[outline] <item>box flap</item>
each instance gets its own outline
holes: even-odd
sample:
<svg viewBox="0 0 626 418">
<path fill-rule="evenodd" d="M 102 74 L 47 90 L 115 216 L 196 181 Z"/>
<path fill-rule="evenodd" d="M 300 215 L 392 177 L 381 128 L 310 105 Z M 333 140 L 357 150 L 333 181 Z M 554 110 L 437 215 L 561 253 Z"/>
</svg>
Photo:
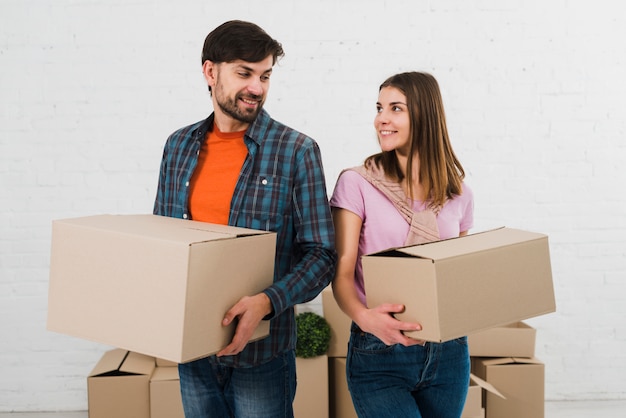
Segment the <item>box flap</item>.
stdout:
<svg viewBox="0 0 626 418">
<path fill-rule="evenodd" d="M 154 215 L 138 215 L 136 216 L 158 217 L 158 222 L 163 222 L 162 218 L 172 219 L 174 224 L 179 224 L 187 229 L 200 231 L 206 233 L 216 234 L 216 237 L 222 236 L 230 238 L 269 234 L 275 232 L 269 231 L 265 231 L 227 225 L 217 224 L 190 220 L 186 220 Z"/>
<path fill-rule="evenodd" d="M 133 352 L 129 352 L 121 367 L 120 366 L 120 371 L 125 373 L 132 374 L 151 375 L 153 371 L 156 366 L 155 358 L 141 354 Z"/>
<path fill-rule="evenodd" d="M 524 329 L 533 330 L 534 328 L 526 323 L 522 321 L 518 321 L 504 326 L 502 327 L 509 328 Z"/>
<path fill-rule="evenodd" d="M 525 364 L 542 364 L 544 363 L 535 358 L 530 358 L 508 357 L 499 358 L 487 359 L 483 360 L 484 366 L 502 365 Z"/>
<path fill-rule="evenodd" d="M 470 374 L 470 380 L 477 384 L 477 385 L 491 393 L 492 393 L 502 398 L 502 399 L 506 399 L 506 397 L 499 392 L 494 386 L 484 380 L 473 374 Z"/>
<path fill-rule="evenodd" d="M 196 229 L 201 231 L 227 235 L 233 237 L 241 237 L 267 234 L 275 232 L 269 231 L 264 231 L 246 228 L 227 225 L 209 223 L 190 220 L 186 221 L 189 229 Z"/>
<path fill-rule="evenodd" d="M 482 362 L 485 366 L 497 365 L 501 365 L 512 364 L 516 362 L 510 357 L 503 357 L 501 358 L 484 359 Z"/>
<path fill-rule="evenodd" d="M 505 246 L 525 242 L 534 239 L 542 239 L 547 235 L 505 227 L 501 227 L 496 229 L 474 233 L 463 237 L 458 237 L 427 243 L 404 247 L 386 250 L 372 255 L 381 256 L 400 256 L 402 255 L 434 260 L 439 260 L 456 257 L 472 253 L 477 253 L 482 251 L 486 251 Z"/>
<path fill-rule="evenodd" d="M 435 260 L 455 257 L 472 253 L 476 253 L 515 244 L 526 242 L 532 239 L 540 239 L 545 238 L 544 234 L 535 233 L 511 228 L 502 227 L 494 230 L 480 232 L 460 237 L 409 247 L 402 250 L 408 254 L 416 256 Z"/>
<path fill-rule="evenodd" d="M 89 375 L 89 377 L 93 377 L 98 376 L 109 374 L 113 372 L 117 372 L 120 366 L 123 362 L 128 352 L 122 349 L 113 349 L 105 352 L 94 368 Z"/>
<path fill-rule="evenodd" d="M 154 372 L 151 378 L 151 382 L 160 381 L 174 381 L 179 380 L 178 367 L 174 366 L 167 366 L 163 367 L 157 367 Z"/>
<path fill-rule="evenodd" d="M 514 357 L 513 360 L 515 363 L 522 364 L 536 364 L 540 365 L 544 363 L 540 360 L 536 358 L 522 358 Z"/>
<path fill-rule="evenodd" d="M 529 334 L 536 333 L 536 331 L 533 327 L 522 321 L 517 321 L 511 323 L 495 326 L 473 332 L 468 335 L 471 336 L 479 335 L 480 336 L 487 335 L 491 337 L 492 334 L 499 333 L 496 338 L 501 338 L 500 334 L 505 333 L 506 331 L 507 335 Z M 490 357 L 489 355 L 483 355 L 479 357 Z M 510 357 L 511 355 L 505 356 Z"/>
<path fill-rule="evenodd" d="M 105 214 L 76 218 L 56 220 L 52 222 L 69 224 L 79 227 L 97 230 L 102 229 L 112 233 L 130 236 L 140 236 L 145 239 L 162 240 L 184 244 L 188 244 L 226 239 L 231 239 L 242 236 L 266 234 L 270 232 L 249 229 L 174 218 L 148 214 L 128 215 L 113 215 Z"/>
</svg>

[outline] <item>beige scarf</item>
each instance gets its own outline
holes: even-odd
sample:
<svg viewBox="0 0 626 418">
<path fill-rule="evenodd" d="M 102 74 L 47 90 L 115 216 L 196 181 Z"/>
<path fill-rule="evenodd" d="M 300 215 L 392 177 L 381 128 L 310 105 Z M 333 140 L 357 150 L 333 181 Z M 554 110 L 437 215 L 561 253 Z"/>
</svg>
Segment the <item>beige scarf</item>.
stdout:
<svg viewBox="0 0 626 418">
<path fill-rule="evenodd" d="M 435 241 L 440 239 L 437 221 L 436 218 L 440 208 L 433 208 L 429 205 L 425 210 L 418 212 L 414 212 L 408 204 L 406 195 L 398 182 L 388 179 L 385 175 L 382 169 L 378 168 L 375 164 L 369 164 L 368 167 L 362 166 L 356 167 L 349 169 L 358 173 L 377 189 L 383 193 L 394 205 L 410 226 L 409 232 L 404 244 L 405 246 Z"/>
</svg>

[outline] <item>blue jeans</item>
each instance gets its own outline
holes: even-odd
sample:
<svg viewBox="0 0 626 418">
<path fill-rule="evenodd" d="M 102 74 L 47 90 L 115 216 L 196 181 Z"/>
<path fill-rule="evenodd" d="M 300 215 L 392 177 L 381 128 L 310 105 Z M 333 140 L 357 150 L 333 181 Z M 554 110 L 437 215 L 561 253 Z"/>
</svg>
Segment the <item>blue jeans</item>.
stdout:
<svg viewBox="0 0 626 418">
<path fill-rule="evenodd" d="M 354 324 L 348 348 L 346 369 L 348 384 L 356 412 L 360 418 L 398 418 L 459 418 L 462 413 L 469 385 L 470 361 L 466 337 L 443 343 L 426 343 L 425 347 L 419 345 L 408 347 L 400 345 L 387 346 L 375 336 L 361 331 Z"/>
<path fill-rule="evenodd" d="M 185 418 L 192 418 L 293 418 L 293 403 L 296 387 L 295 352 L 292 350 L 281 354 L 270 362 L 252 368 L 235 368 L 222 366 L 206 358 L 179 365 L 180 382 Z"/>
</svg>

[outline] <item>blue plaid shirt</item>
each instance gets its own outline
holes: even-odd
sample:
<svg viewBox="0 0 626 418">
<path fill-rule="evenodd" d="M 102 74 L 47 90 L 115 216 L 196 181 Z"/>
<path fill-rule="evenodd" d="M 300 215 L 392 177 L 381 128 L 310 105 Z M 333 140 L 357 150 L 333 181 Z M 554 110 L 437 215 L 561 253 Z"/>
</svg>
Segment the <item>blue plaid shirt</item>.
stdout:
<svg viewBox="0 0 626 418">
<path fill-rule="evenodd" d="M 243 137 L 248 150 L 231 202 L 229 224 L 235 226 L 277 232 L 277 238 L 274 283 L 264 291 L 273 305 L 269 337 L 249 344 L 239 355 L 210 358 L 224 365 L 236 367 L 249 367 L 267 362 L 280 353 L 295 348 L 296 332 L 293 306 L 311 300 L 330 283 L 335 273 L 336 254 L 334 248 L 334 232 L 319 149 L 312 139 L 274 120 L 263 109 Z M 198 154 L 208 131 L 213 128 L 213 114 L 207 119 L 174 132 L 165 144 L 153 214 L 189 219 L 189 194 L 191 177 L 197 164 Z"/>
</svg>

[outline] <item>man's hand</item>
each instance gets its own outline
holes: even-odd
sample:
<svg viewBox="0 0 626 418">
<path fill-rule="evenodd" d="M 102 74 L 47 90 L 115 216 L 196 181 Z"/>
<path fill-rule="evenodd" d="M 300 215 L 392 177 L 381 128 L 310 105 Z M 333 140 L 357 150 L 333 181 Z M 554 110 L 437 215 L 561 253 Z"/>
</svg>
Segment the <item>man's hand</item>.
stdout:
<svg viewBox="0 0 626 418">
<path fill-rule="evenodd" d="M 241 352 L 249 341 L 261 320 L 272 312 L 272 305 L 267 295 L 262 293 L 252 296 L 247 296 L 242 298 L 232 307 L 227 312 L 222 322 L 222 326 L 229 326 L 237 317 L 238 321 L 235 333 L 230 344 L 217 353 L 217 357 L 224 356 L 235 355 Z"/>
</svg>

